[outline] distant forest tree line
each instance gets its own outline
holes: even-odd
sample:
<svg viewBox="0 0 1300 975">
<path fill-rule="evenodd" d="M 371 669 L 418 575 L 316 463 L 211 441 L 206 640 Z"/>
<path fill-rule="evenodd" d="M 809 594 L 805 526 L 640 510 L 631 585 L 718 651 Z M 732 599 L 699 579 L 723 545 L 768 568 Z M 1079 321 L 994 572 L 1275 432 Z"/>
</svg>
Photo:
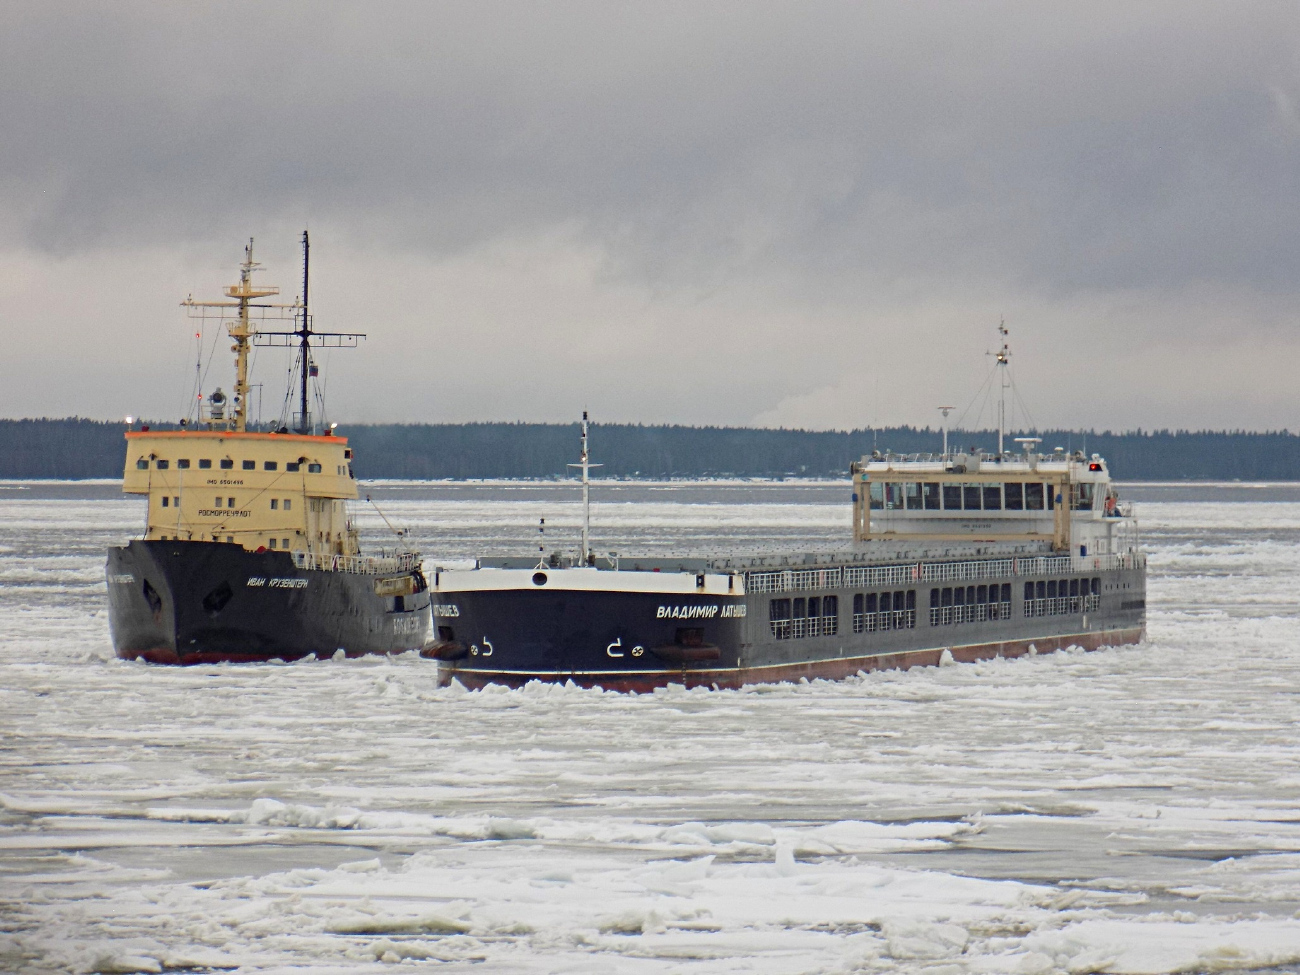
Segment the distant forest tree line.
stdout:
<svg viewBox="0 0 1300 975">
<path fill-rule="evenodd" d="M 875 449 L 904 453 L 940 451 L 942 431 L 908 427 L 836 431 L 611 424 L 592 426 L 592 456 L 601 477 L 845 477 L 850 463 Z M 580 448 L 577 424 L 475 423 L 416 425 L 378 424 L 341 425 L 337 433 L 348 436 L 356 453 L 355 470 L 360 479 L 568 478 Z M 1058 446 L 1103 455 L 1117 480 L 1300 480 L 1300 435 L 1287 432 L 1133 430 L 1125 433 L 1048 430 L 1024 435 L 1042 436 L 1044 451 Z M 123 424 L 79 418 L 0 420 L 0 479 L 73 479 L 121 477 L 124 463 Z M 997 446 L 995 431 L 951 431 L 950 448 L 980 447 L 990 452 Z"/>
</svg>

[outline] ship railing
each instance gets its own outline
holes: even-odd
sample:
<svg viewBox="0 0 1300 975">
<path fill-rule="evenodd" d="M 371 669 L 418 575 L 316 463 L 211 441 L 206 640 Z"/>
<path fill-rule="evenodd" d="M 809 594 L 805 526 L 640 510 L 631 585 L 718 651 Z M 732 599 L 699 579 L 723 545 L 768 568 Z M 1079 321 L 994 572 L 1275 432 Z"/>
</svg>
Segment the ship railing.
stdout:
<svg viewBox="0 0 1300 975">
<path fill-rule="evenodd" d="M 294 565 L 301 570 L 334 571 L 358 574 L 379 574 L 412 572 L 421 565 L 420 552 L 408 552 L 386 557 L 340 555 L 336 554 L 320 554 L 304 552 L 293 552 Z"/>
<path fill-rule="evenodd" d="M 929 616 L 931 626 L 974 623 L 1011 619 L 1011 602 L 994 602 L 930 607 Z"/>
<path fill-rule="evenodd" d="M 1141 552 L 1087 556 L 1041 556 L 949 562 L 910 563 L 879 566 L 855 566 L 797 570 L 758 571 L 746 573 L 746 592 L 760 593 L 847 588 L 869 588 L 914 582 L 972 581 L 983 579 L 1028 576 L 1038 577 L 1111 570 L 1143 568 L 1146 558 Z"/>
<path fill-rule="evenodd" d="M 910 582 L 917 578 L 917 564 L 896 565 L 864 567 L 849 567 L 844 570 L 846 587 L 872 587 Z"/>
<path fill-rule="evenodd" d="M 924 581 L 948 581 L 1006 577 L 1014 574 L 1014 559 L 999 559 L 956 563 L 926 563 L 921 566 L 920 578 Z"/>
<path fill-rule="evenodd" d="M 916 609 L 904 609 L 857 613 L 853 614 L 853 629 L 855 633 L 908 629 L 915 629 Z"/>
</svg>

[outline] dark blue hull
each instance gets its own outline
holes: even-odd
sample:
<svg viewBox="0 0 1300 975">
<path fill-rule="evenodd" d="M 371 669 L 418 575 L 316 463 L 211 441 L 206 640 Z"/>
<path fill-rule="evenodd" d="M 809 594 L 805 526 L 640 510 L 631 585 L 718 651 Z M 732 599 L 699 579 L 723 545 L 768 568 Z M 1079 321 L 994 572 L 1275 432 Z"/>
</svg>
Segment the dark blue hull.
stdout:
<svg viewBox="0 0 1300 975">
<path fill-rule="evenodd" d="M 430 637 L 430 598 L 420 571 L 380 576 L 362 573 L 298 569 L 289 552 L 250 552 L 237 545 L 211 542 L 133 540 L 123 547 L 109 549 L 107 567 L 110 626 L 115 653 L 122 658 L 185 664 L 221 661 L 291 660 L 314 655 L 392 653 L 423 648 Z M 377 590 L 404 589 L 403 595 L 382 595 Z"/>
</svg>

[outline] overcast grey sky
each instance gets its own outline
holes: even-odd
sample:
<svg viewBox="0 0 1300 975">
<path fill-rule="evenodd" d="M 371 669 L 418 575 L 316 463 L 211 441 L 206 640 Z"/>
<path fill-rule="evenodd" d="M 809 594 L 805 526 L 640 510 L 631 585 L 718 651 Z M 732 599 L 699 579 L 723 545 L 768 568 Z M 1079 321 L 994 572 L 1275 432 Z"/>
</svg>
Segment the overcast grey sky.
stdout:
<svg viewBox="0 0 1300 975">
<path fill-rule="evenodd" d="M 609 3 L 26 3 L 0 6 L 0 415 L 180 416 L 193 378 L 194 333 L 177 304 L 188 294 L 211 298 L 235 278 L 245 239 L 255 237 L 266 281 L 298 294 L 298 233 L 311 226 L 317 328 L 368 332 L 363 348 L 326 357 L 330 411 L 341 421 L 571 420 L 585 406 L 597 420 L 836 427 L 937 422 L 937 404 L 967 406 L 985 379 L 1000 317 L 1010 328 L 1020 395 L 1039 426 L 1300 428 L 1295 376 L 1300 359 L 1300 4 L 1288 3 Z M 264 350 L 256 363 L 268 414 L 277 412 L 286 358 Z M 231 386 L 229 355 L 222 354 L 207 385 Z"/>
</svg>

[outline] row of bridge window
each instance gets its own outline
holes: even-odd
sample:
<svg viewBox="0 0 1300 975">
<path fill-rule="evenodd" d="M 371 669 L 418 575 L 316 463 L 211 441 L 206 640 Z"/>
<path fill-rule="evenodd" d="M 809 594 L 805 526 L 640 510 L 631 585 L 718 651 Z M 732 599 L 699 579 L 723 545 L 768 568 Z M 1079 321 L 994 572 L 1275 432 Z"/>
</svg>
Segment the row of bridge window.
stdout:
<svg viewBox="0 0 1300 975">
<path fill-rule="evenodd" d="M 235 462 L 232 458 L 219 459 L 219 470 L 233 470 Z M 155 458 L 154 463 L 157 470 L 168 470 L 171 464 L 169 459 Z M 176 469 L 185 470 L 191 469 L 191 459 L 176 459 Z M 257 462 L 252 460 L 242 460 L 241 470 L 251 471 L 257 469 Z M 213 465 L 212 459 L 198 459 L 197 468 L 201 470 L 211 469 Z M 280 467 L 278 461 L 263 461 L 264 471 L 277 471 Z M 286 462 L 284 468 L 286 472 L 299 472 L 301 468 L 300 462 Z M 150 465 L 148 458 L 138 458 L 136 467 L 140 470 L 148 470 Z M 320 463 L 308 463 L 307 473 L 320 473 L 322 469 Z"/>
<path fill-rule="evenodd" d="M 1051 510 L 1065 501 L 1052 484 L 1040 482 L 974 483 L 910 482 L 873 482 L 868 483 L 869 508 L 873 510 L 943 510 L 952 511 L 991 510 L 1036 511 Z M 1089 510 L 1094 506 L 1095 484 L 1079 483 L 1071 486 L 1071 507 L 1075 510 Z"/>
</svg>

